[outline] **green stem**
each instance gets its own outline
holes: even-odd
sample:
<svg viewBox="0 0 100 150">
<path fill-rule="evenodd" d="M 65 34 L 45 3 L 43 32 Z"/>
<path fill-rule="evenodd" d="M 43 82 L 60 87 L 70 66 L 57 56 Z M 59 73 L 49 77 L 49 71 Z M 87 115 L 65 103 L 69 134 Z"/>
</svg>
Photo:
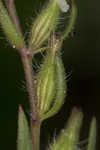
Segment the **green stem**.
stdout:
<svg viewBox="0 0 100 150">
<path fill-rule="evenodd" d="M 43 52 L 48 49 L 48 46 L 42 48 L 40 48 L 35 51 L 32 51 L 31 54 L 34 55 L 38 53 Z"/>
</svg>

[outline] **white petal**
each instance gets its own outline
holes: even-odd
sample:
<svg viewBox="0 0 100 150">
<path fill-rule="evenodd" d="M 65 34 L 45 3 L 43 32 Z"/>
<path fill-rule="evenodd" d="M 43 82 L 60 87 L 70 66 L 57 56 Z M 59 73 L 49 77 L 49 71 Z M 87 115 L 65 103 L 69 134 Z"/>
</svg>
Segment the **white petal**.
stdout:
<svg viewBox="0 0 100 150">
<path fill-rule="evenodd" d="M 60 9 L 61 9 L 62 12 L 67 12 L 69 9 L 69 5 L 68 5 L 66 0 L 56 0 L 57 4 L 58 4 Z"/>
</svg>

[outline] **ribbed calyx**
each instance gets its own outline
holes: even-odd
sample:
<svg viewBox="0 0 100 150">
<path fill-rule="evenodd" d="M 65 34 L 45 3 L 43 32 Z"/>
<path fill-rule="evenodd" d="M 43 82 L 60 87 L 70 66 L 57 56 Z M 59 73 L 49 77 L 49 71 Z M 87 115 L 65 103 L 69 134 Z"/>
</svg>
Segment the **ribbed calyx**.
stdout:
<svg viewBox="0 0 100 150">
<path fill-rule="evenodd" d="M 68 121 L 66 126 L 65 127 L 61 132 L 59 136 L 57 138 L 55 142 L 51 145 L 50 146 L 49 150 L 75 150 L 76 148 L 77 143 L 79 139 L 80 128 L 82 123 L 83 116 L 82 112 L 79 111 L 75 108 L 74 108 L 70 117 Z"/>
<path fill-rule="evenodd" d="M 46 54 L 43 64 L 41 66 L 40 72 L 38 73 L 37 78 L 37 94 L 38 104 L 39 112 L 40 116 L 47 111 L 48 111 L 48 110 L 53 99 L 55 95 L 56 87 L 56 74 L 55 57 L 56 52 L 54 48 L 55 47 L 51 47 L 47 52 L 47 56 Z"/>
<path fill-rule="evenodd" d="M 79 143 L 82 143 L 80 142 L 79 141 L 80 131 L 83 119 L 83 113 L 79 110 L 75 108 L 73 108 L 72 112 L 65 127 L 58 136 L 53 143 L 49 146 L 48 150 L 79 150 L 83 149 L 90 150 L 96 150 L 96 135 L 97 131 L 96 126 L 96 120 L 94 116 L 90 124 L 90 128 L 88 140 L 88 144 L 86 146 L 86 143 L 84 148 L 84 144 L 82 148 L 82 145 L 80 149 L 78 142 Z"/>
<path fill-rule="evenodd" d="M 58 19 L 60 12 L 59 7 L 56 1 L 57 0 L 50 0 L 50 1 L 47 6 L 41 13 L 37 18 L 33 24 L 30 37 L 29 44 L 32 50 L 35 50 L 39 48 L 43 45 L 45 41 L 47 41 L 49 37 L 51 32 L 54 31 L 55 31 L 58 21 Z"/>
<path fill-rule="evenodd" d="M 60 56 L 59 56 L 61 45 L 61 41 L 56 39 L 54 34 L 51 34 L 51 36 L 49 42 L 49 50 L 48 50 L 43 63 L 41 66 L 40 72 L 38 73 L 37 78 L 37 93 L 38 105 L 39 115 L 41 119 L 42 120 L 43 120 L 52 116 L 58 112 L 62 105 L 63 105 L 66 92 L 66 85 L 65 76 L 64 67 Z"/>
</svg>

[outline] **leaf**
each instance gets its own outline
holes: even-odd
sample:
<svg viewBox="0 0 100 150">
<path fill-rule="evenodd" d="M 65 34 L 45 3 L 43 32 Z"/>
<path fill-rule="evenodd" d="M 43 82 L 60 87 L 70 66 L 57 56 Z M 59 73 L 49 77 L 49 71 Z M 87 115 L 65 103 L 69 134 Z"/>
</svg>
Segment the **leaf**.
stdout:
<svg viewBox="0 0 100 150">
<path fill-rule="evenodd" d="M 14 26 L 13 22 L 10 17 L 8 13 L 1 0 L 0 1 L 0 24 L 2 28 L 2 29 L 6 36 L 13 48 L 16 48 L 14 47 L 19 48 L 20 47 L 21 48 L 25 47 L 25 44 L 20 34 L 17 30 L 15 24 Z"/>
<path fill-rule="evenodd" d="M 19 110 L 18 123 L 18 133 L 17 146 L 17 150 L 32 150 L 32 143 L 30 133 L 27 119 L 21 106 L 19 106 Z"/>
<path fill-rule="evenodd" d="M 89 138 L 87 150 L 95 150 L 96 148 L 96 121 L 95 116 L 92 120 L 90 128 Z"/>
<path fill-rule="evenodd" d="M 68 25 L 64 32 L 63 39 L 67 38 L 72 31 L 74 27 L 77 15 L 77 8 L 74 0 L 72 0 L 72 7 L 71 11 L 70 18 Z"/>
<path fill-rule="evenodd" d="M 65 130 L 64 128 L 58 137 L 50 147 L 49 150 L 75 150 L 75 148 L 79 139 L 79 135 L 82 122 L 83 116 L 82 112 L 79 111 L 75 108 L 74 108 L 70 117 L 68 121 L 67 126 L 65 126 Z"/>
</svg>

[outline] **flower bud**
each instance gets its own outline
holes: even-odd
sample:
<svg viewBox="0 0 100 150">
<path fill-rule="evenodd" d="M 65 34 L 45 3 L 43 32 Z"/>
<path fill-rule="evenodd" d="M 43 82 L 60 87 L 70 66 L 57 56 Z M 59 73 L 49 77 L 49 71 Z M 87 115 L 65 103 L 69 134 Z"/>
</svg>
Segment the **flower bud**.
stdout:
<svg viewBox="0 0 100 150">
<path fill-rule="evenodd" d="M 41 119 L 41 115 L 49 109 L 53 99 L 55 95 L 56 87 L 56 74 L 55 70 L 56 72 L 55 67 L 55 52 L 53 48 L 50 48 L 45 58 L 44 62 L 41 67 L 40 71 L 37 76 L 37 93 L 38 105 L 40 117 Z"/>
<path fill-rule="evenodd" d="M 80 130 L 82 123 L 83 117 L 83 113 L 79 111 L 75 108 L 74 108 L 70 117 L 67 124 L 60 134 L 57 138 L 58 139 L 55 139 L 54 143 L 51 145 L 50 146 L 49 150 L 75 150 L 79 139 Z"/>
<path fill-rule="evenodd" d="M 66 85 L 65 75 L 64 66 L 62 62 L 62 58 L 61 60 L 60 56 L 56 55 L 55 61 L 56 65 L 56 82 L 57 80 L 56 87 L 56 92 L 55 99 L 53 105 L 50 109 L 49 111 L 44 114 L 43 113 L 42 120 L 43 120 L 52 116 L 56 114 L 57 112 L 58 114 L 58 112 L 62 106 L 64 102 L 64 100 L 66 93 L 67 88 Z"/>
<path fill-rule="evenodd" d="M 41 46 L 48 38 L 52 30 L 53 32 L 56 28 L 57 22 L 58 24 L 59 11 L 59 7 L 56 1 L 57 0 L 50 0 L 50 1 L 47 7 L 43 10 L 39 16 L 35 21 L 32 27 L 31 35 L 29 43 L 29 47 L 30 45 L 31 49 L 36 50 L 36 49 L 41 47 Z"/>
</svg>

